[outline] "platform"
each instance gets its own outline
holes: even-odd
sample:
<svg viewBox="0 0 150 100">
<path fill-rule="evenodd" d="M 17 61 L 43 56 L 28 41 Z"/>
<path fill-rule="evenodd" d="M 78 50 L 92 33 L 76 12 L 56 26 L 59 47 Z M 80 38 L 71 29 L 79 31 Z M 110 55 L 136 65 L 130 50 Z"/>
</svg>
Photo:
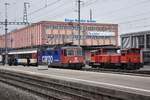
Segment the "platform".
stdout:
<svg viewBox="0 0 150 100">
<path fill-rule="evenodd" d="M 48 70 L 40 70 L 36 67 L 32 67 L 14 66 L 0 66 L 1 69 L 6 69 L 11 70 L 20 71 L 31 74 L 35 74 L 43 76 L 56 78 L 58 79 L 65 80 L 82 83 L 83 84 L 85 84 L 97 86 L 109 88 L 117 90 L 120 90 L 134 93 L 147 95 L 150 96 L 150 86 L 149 88 L 150 82 L 150 77 L 133 76 L 127 75 L 116 74 L 106 73 L 88 72 L 76 70 L 62 69 L 48 68 Z"/>
</svg>

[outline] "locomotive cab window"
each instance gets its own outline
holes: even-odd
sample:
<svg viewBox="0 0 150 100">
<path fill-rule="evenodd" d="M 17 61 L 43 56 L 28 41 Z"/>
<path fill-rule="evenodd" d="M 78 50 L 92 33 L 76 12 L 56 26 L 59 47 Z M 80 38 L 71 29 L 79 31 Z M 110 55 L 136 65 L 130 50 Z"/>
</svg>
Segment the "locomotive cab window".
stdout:
<svg viewBox="0 0 150 100">
<path fill-rule="evenodd" d="M 82 49 L 77 49 L 77 54 L 78 56 L 82 56 Z"/>
<path fill-rule="evenodd" d="M 123 55 L 127 54 L 127 50 L 121 50 L 121 54 L 125 54 Z"/>
<path fill-rule="evenodd" d="M 140 50 L 138 49 L 132 49 L 128 50 L 128 53 L 134 53 L 139 54 L 140 52 Z"/>
<path fill-rule="evenodd" d="M 67 49 L 67 55 L 70 56 L 74 55 L 74 51 L 71 49 Z"/>
<path fill-rule="evenodd" d="M 67 50 L 65 49 L 63 51 L 62 49 L 63 52 L 61 53 L 65 55 L 63 56 L 67 56 Z"/>
</svg>

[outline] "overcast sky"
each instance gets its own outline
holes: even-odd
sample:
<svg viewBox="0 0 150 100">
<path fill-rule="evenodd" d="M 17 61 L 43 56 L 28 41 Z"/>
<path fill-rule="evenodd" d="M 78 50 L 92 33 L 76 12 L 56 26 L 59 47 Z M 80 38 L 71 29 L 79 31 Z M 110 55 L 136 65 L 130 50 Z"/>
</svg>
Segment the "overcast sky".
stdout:
<svg viewBox="0 0 150 100">
<path fill-rule="evenodd" d="M 89 19 L 90 11 L 90 9 L 92 9 L 93 15 L 93 19 L 97 21 L 97 23 L 110 23 L 119 24 L 119 30 L 120 34 L 125 33 L 131 32 L 138 31 L 150 30 L 150 0 L 82 0 L 81 9 L 81 18 L 84 19 Z M 4 21 L 5 9 L 4 3 L 7 2 L 11 5 L 8 6 L 8 21 L 23 21 L 23 8 L 24 8 L 23 4 L 24 2 L 28 2 L 30 3 L 30 7 L 28 9 L 28 18 L 29 22 L 34 23 L 32 22 L 47 21 L 45 20 L 52 21 L 64 21 L 65 18 L 77 18 L 77 0 L 0 0 L 0 21 Z M 4 26 L 0 26 L 0 34 L 4 34 Z M 10 31 L 15 28 L 19 28 L 19 26 L 9 26 L 9 31 Z"/>
</svg>

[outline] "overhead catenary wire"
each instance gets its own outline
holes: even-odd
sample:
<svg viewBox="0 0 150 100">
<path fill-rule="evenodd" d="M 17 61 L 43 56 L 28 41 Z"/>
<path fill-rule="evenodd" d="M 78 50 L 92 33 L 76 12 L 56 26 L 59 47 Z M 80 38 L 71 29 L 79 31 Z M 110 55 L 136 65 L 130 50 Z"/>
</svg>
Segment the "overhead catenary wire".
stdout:
<svg viewBox="0 0 150 100">
<path fill-rule="evenodd" d="M 145 3 L 150 2 L 149 0 L 143 0 L 138 2 L 137 2 L 133 4 L 131 4 L 127 6 L 120 8 L 119 8 L 115 10 L 110 11 L 102 13 L 103 14 L 98 14 L 97 17 L 98 15 L 102 16 L 107 15 L 107 17 L 110 16 L 112 17 L 112 15 L 118 13 L 118 12 L 122 12 L 122 10 L 125 10 L 133 8 L 143 4 L 147 4 Z M 106 17 L 102 17 L 100 18 L 104 18 Z"/>
<path fill-rule="evenodd" d="M 32 15 L 48 7 L 52 6 L 56 4 L 60 1 L 62 0 L 57 0 L 51 3 L 45 5 L 47 6 L 45 6 L 35 10 L 28 14 L 31 15 Z"/>
<path fill-rule="evenodd" d="M 61 9 L 61 13 L 57 14 L 56 13 L 54 14 L 50 14 L 53 15 L 49 17 L 52 18 L 57 18 L 61 16 L 59 15 L 63 16 L 67 14 L 73 13 L 74 11 L 72 7 L 71 9 L 67 9 L 67 10 L 62 12 L 62 11 Z M 85 2 L 83 6 L 80 7 L 84 8 L 97 2 L 98 1 L 100 0 L 95 0 L 93 1 L 89 0 Z M 56 8 L 57 11 L 57 9 L 62 7 L 63 6 L 59 6 L 57 7 L 53 10 L 50 10 L 54 12 Z M 64 4 L 66 4 L 65 2 Z M 69 4 L 68 2 L 67 4 Z M 49 16 L 48 14 L 47 16 Z M 71 3 L 71 2 L 70 1 L 70 3 Z"/>
<path fill-rule="evenodd" d="M 61 17 L 71 13 L 75 12 L 73 8 L 72 9 L 68 9 L 65 11 L 59 14 L 53 14 L 55 15 L 50 17 L 52 18 L 56 18 L 60 17 L 61 14 Z M 84 5 L 80 7 L 84 8 L 97 2 L 98 1 L 100 0 L 95 0 L 93 1 L 89 0 L 87 1 L 83 4 Z"/>
<path fill-rule="evenodd" d="M 139 13 L 135 15 L 126 16 L 122 18 L 120 17 L 121 18 L 116 18 L 112 17 L 114 18 L 110 20 L 113 20 L 118 19 L 116 20 L 121 19 L 122 20 L 133 17 L 135 18 L 136 17 L 140 17 L 142 15 L 146 15 L 150 14 L 150 11 L 146 11 L 148 12 Z M 110 19 L 110 18 L 109 17 L 109 19 Z"/>
<path fill-rule="evenodd" d="M 136 25 L 138 24 L 134 25 L 129 25 L 127 26 L 128 25 L 124 26 L 121 27 L 125 27 L 136 28 L 141 28 L 150 27 L 150 24 L 145 25 L 147 24 L 141 25 Z"/>
<path fill-rule="evenodd" d="M 100 0 L 90 0 L 86 1 L 85 4 L 84 2 L 82 8 L 83 6 L 83 8 L 91 5 L 98 2 Z"/>
<path fill-rule="evenodd" d="M 49 17 L 51 18 L 57 18 L 61 16 L 62 17 L 68 14 L 73 13 L 74 9 L 72 8 L 73 9 L 69 9 L 61 13 L 55 15 L 54 13 L 54 16 Z"/>
<path fill-rule="evenodd" d="M 148 17 L 147 17 L 136 19 L 127 21 L 119 22 L 119 24 L 126 24 L 130 23 L 135 22 L 146 20 L 150 20 L 150 16 Z"/>
<path fill-rule="evenodd" d="M 51 21 L 53 17 L 55 20 L 56 18 L 62 18 L 63 16 L 67 16 L 68 14 L 71 14 L 71 13 L 76 13 L 74 12 L 74 8 L 73 7 L 71 7 L 70 6 L 68 7 L 69 9 L 67 9 L 67 7 L 65 7 L 66 6 L 66 4 L 68 5 L 68 3 L 67 3 L 63 5 L 63 4 L 60 3 L 60 2 L 54 3 L 54 2 L 56 2 L 56 1 L 62 1 L 62 0 L 56 0 L 55 1 L 53 0 L 53 2 L 50 3 L 48 3 L 48 0 L 46 0 L 47 1 L 47 4 L 46 4 L 47 6 L 43 6 L 41 8 L 38 8 L 39 9 L 33 10 L 33 11 L 29 12 L 29 14 L 28 15 L 30 15 L 31 18 L 32 18 L 32 20 L 36 19 L 37 18 L 39 19 L 41 18 L 42 19 L 43 17 L 46 17 L 46 16 L 50 18 Z M 122 20 L 122 21 L 120 20 L 119 24 L 121 24 L 121 25 L 127 25 L 127 24 L 131 24 L 136 22 L 140 22 L 140 21 L 148 21 L 150 17 L 148 18 L 148 17 L 144 17 L 143 14 L 148 14 L 148 12 L 143 12 L 143 13 L 141 13 L 141 16 L 140 16 L 140 14 L 136 14 L 136 15 L 130 15 L 130 16 L 126 16 L 126 17 L 124 17 L 124 19 L 126 18 L 130 18 L 130 17 L 138 16 L 137 19 L 134 18 L 133 20 L 132 19 L 129 19 L 126 21 L 125 20 Z M 129 6 L 127 5 L 128 6 L 122 7 L 122 8 L 118 8 L 117 11 L 116 10 L 108 11 L 108 12 L 103 12 L 103 14 L 106 14 L 109 13 L 108 16 L 109 16 L 110 13 L 113 13 L 114 15 L 116 13 L 122 11 L 122 10 L 125 11 L 125 10 L 129 10 L 133 6 L 136 8 L 138 6 L 142 4 L 144 4 L 147 3 L 147 1 L 149 1 L 149 0 L 140 0 L 140 1 L 138 1 L 136 3 L 134 2 L 134 4 L 132 3 L 132 4 L 130 4 Z M 87 7 L 91 5 L 96 3 L 102 0 L 92 0 L 90 1 L 90 0 L 87 0 L 87 2 L 85 2 L 85 4 L 80 7 L 85 8 L 87 9 Z M 52 6 L 52 8 L 50 8 L 49 12 L 51 12 L 51 13 L 46 13 L 45 15 L 43 11 L 46 9 L 48 10 L 47 8 Z M 59 8 L 56 7 L 55 9 L 57 10 L 52 9 L 54 8 L 54 6 L 60 4 L 62 6 Z M 36 17 L 34 17 L 35 14 L 43 13 L 43 14 L 40 14 L 40 16 L 36 16 Z M 101 4 L 104 4 L 104 1 L 103 0 Z M 51 6 L 48 6 L 48 4 L 52 4 Z M 144 27 L 145 25 L 141 25 L 141 27 Z M 143 18 L 138 18 L 138 17 L 142 17 L 143 16 Z M 54 3 L 53 5 L 52 3 Z M 147 27 L 149 27 L 148 25 Z M 121 9 L 121 10 L 118 10 Z M 121 18 L 118 18 L 121 19 Z M 141 4 L 140 3 L 141 2 Z M 129 7 L 129 6 L 131 6 Z M 111 12 L 109 13 L 109 12 Z M 48 15 L 48 14 L 50 14 Z M 21 18 L 23 18 L 21 17 Z M 72 1 L 72 0 L 71 0 Z M 118 2 L 118 1 L 117 2 Z M 48 6 L 48 7 L 47 6 Z M 65 7 L 65 8 L 64 7 Z M 84 9 L 85 10 L 85 9 Z M 84 12 L 84 11 L 83 11 Z M 114 11 L 114 12 L 113 11 Z M 119 21 L 119 20 L 118 21 Z"/>
<path fill-rule="evenodd" d="M 41 19 L 42 17 L 46 17 L 52 15 L 57 15 L 52 13 L 53 12 L 54 12 L 58 10 L 59 10 L 62 12 L 63 7 L 65 6 L 65 7 L 71 3 L 72 3 L 72 1 L 68 2 L 69 1 L 63 2 L 63 4 L 61 4 L 52 9 L 49 10 L 49 12 L 52 12 L 46 15 L 40 16 L 33 19 Z M 60 9 L 61 7 L 61 10 Z M 67 7 L 67 9 L 68 9 L 68 8 Z M 59 17 L 60 17 L 60 16 L 59 15 Z"/>
<path fill-rule="evenodd" d="M 62 0 L 55 0 L 55 1 L 47 4 L 47 6 L 44 6 L 33 11 L 28 14 L 29 16 L 33 16 L 32 15 L 37 13 L 43 10 L 48 8 L 49 7 L 53 6 L 61 1 Z M 19 19 L 23 18 L 21 17 L 17 18 Z"/>
</svg>

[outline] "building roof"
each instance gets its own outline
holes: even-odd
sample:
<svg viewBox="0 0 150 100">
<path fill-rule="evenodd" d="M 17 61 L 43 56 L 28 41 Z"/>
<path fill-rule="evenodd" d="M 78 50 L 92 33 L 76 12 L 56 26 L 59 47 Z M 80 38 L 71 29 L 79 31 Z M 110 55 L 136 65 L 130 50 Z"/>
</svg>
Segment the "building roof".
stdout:
<svg viewBox="0 0 150 100">
<path fill-rule="evenodd" d="M 122 34 L 120 35 L 121 37 L 133 35 L 135 36 L 138 35 L 146 34 L 150 34 L 150 30 L 145 30 L 147 31 L 141 31 L 128 33 Z"/>
<path fill-rule="evenodd" d="M 75 22 L 70 22 L 56 21 L 41 21 L 36 24 L 56 24 L 61 25 L 59 24 L 66 25 L 71 25 L 72 24 L 77 25 L 79 23 Z M 118 26 L 118 24 L 113 24 L 99 23 L 81 23 L 81 25 L 92 25 L 90 26 L 94 25 L 93 26 L 106 25 L 111 25 Z"/>
</svg>

